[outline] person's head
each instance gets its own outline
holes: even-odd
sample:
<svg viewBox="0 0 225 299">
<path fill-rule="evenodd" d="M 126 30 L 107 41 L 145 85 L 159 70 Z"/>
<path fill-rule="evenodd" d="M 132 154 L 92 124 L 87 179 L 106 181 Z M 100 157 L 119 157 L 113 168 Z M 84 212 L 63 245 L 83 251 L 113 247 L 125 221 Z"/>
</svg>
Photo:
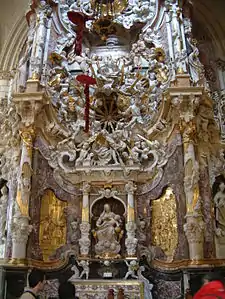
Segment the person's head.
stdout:
<svg viewBox="0 0 225 299">
<path fill-rule="evenodd" d="M 224 192 L 225 188 L 225 186 L 224 182 L 221 182 L 219 186 L 220 191 Z"/>
<path fill-rule="evenodd" d="M 105 204 L 104 207 L 105 212 L 110 212 L 111 210 L 109 204 Z"/>
<path fill-rule="evenodd" d="M 74 299 L 75 297 L 75 286 L 70 282 L 65 282 L 61 284 L 60 285 L 58 291 L 59 299 Z"/>
<path fill-rule="evenodd" d="M 37 269 L 33 269 L 29 275 L 28 279 L 29 287 L 35 290 L 36 293 L 40 292 L 43 289 L 44 285 L 44 273 L 41 271 Z"/>
<path fill-rule="evenodd" d="M 203 278 L 203 284 L 206 284 L 213 281 L 220 281 L 223 285 L 225 288 L 225 278 L 219 273 L 214 272 L 206 274 Z"/>
</svg>

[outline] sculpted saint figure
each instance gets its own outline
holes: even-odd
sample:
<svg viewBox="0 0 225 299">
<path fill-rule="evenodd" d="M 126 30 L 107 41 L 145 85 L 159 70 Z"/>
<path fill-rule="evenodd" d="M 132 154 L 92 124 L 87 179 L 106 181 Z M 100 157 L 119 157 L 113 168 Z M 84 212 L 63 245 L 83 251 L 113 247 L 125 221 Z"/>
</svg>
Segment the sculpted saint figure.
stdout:
<svg viewBox="0 0 225 299">
<path fill-rule="evenodd" d="M 111 208 L 109 204 L 105 204 L 104 209 L 97 221 L 96 224 L 97 229 L 93 231 L 94 236 L 97 240 L 97 244 L 95 245 L 95 249 L 97 256 L 117 256 L 119 252 L 121 247 L 119 242 L 121 238 L 123 233 L 121 230 L 121 217 L 113 212 L 112 213 Z"/>
<path fill-rule="evenodd" d="M 219 186 L 219 190 L 217 192 L 214 197 L 214 201 L 216 212 L 216 225 L 218 230 L 222 232 L 220 233 L 223 235 L 225 235 L 225 186 L 224 182 L 221 182 Z"/>
</svg>

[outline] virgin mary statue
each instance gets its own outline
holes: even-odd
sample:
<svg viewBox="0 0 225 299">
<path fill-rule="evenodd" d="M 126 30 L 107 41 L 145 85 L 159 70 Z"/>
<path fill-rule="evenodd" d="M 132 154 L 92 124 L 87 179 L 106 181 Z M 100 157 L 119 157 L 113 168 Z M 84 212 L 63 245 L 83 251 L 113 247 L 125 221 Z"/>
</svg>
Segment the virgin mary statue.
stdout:
<svg viewBox="0 0 225 299">
<path fill-rule="evenodd" d="M 122 239 L 123 232 L 121 228 L 122 221 L 120 216 L 112 212 L 109 204 L 105 204 L 104 209 L 100 216 L 96 222 L 96 228 L 93 232 L 93 234 L 97 242 L 95 246 L 95 252 L 97 257 L 116 257 L 119 253 L 121 248 L 120 243 L 121 237 Z"/>
</svg>

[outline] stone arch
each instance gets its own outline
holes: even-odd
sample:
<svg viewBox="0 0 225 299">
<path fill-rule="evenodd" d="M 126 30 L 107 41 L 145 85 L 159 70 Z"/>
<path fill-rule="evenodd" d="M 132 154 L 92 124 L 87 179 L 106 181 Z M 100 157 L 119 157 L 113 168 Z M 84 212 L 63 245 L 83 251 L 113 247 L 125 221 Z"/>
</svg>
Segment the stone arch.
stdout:
<svg viewBox="0 0 225 299">
<path fill-rule="evenodd" d="M 225 43 L 224 41 L 225 33 L 223 29 L 222 25 L 220 22 L 221 20 L 217 18 L 209 6 L 205 1 L 200 1 L 196 4 L 194 8 L 194 12 L 193 21 L 196 20 L 201 24 L 202 28 L 207 28 L 208 34 L 211 38 L 214 45 L 214 48 L 216 56 L 219 57 L 223 58 L 225 55 Z"/>
<path fill-rule="evenodd" d="M 28 27 L 25 17 L 26 16 L 22 16 L 15 24 L 12 29 L 7 40 L 4 45 L 0 56 L 0 70 L 3 71 L 8 72 L 6 71 L 11 71 L 16 68 L 18 62 L 19 56 L 20 53 L 25 42 L 27 37 Z"/>
</svg>

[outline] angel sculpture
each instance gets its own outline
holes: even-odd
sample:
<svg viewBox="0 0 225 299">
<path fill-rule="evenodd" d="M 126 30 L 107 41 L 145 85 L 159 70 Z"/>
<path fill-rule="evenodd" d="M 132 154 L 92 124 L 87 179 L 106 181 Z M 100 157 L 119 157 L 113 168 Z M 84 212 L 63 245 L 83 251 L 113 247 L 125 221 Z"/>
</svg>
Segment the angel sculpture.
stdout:
<svg viewBox="0 0 225 299">
<path fill-rule="evenodd" d="M 84 275 L 86 276 L 86 280 L 88 280 L 89 276 L 90 269 L 89 264 L 89 262 L 84 260 L 81 261 L 77 264 L 83 268 L 83 269 L 79 277 L 81 279 Z"/>
<path fill-rule="evenodd" d="M 128 270 L 124 278 L 126 280 L 130 275 L 133 278 L 137 279 L 139 277 L 135 274 L 138 270 L 139 266 L 137 261 L 133 260 L 132 261 L 131 260 L 129 264 L 126 260 L 125 262 L 128 268 Z"/>
</svg>

